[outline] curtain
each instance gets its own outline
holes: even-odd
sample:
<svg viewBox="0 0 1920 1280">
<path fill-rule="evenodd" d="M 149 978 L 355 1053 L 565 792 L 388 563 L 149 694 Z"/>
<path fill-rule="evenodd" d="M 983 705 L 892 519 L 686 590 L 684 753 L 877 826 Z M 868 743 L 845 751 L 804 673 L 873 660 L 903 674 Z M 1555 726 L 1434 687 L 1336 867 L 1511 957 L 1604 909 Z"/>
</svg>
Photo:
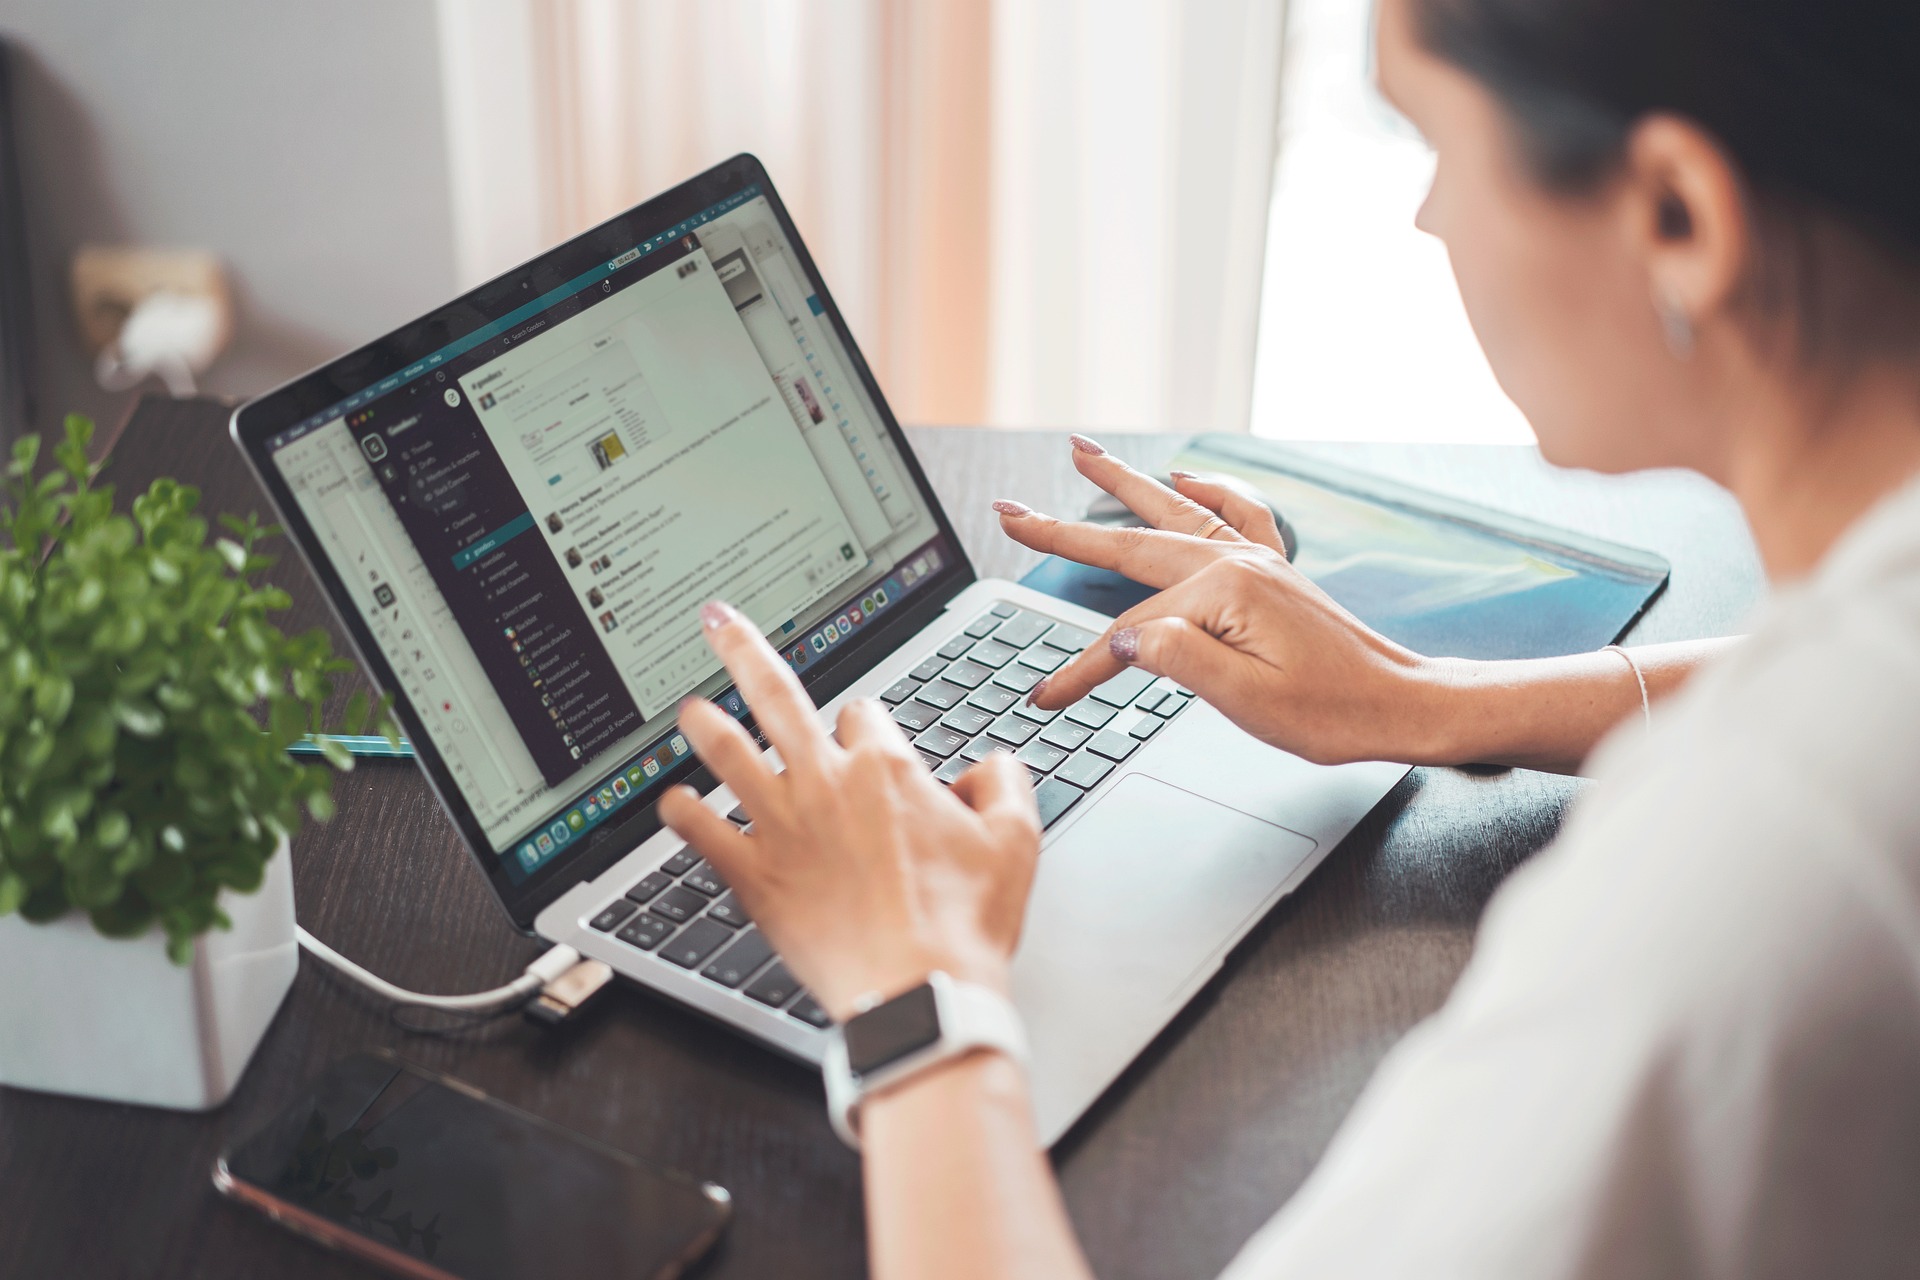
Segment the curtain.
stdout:
<svg viewBox="0 0 1920 1280">
<path fill-rule="evenodd" d="M 460 271 L 473 285 L 743 149 L 761 156 L 899 415 L 907 421 L 1106 429 L 1245 430 L 1274 148 L 1283 0 L 632 0 L 440 0 L 443 76 Z"/>
</svg>

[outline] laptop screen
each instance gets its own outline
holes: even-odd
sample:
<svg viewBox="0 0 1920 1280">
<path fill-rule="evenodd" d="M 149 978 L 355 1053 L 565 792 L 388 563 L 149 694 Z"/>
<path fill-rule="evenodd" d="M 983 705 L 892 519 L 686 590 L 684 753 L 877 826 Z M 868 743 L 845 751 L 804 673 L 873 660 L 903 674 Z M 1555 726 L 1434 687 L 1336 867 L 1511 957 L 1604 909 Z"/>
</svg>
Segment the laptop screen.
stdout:
<svg viewBox="0 0 1920 1280">
<path fill-rule="evenodd" d="M 265 443 L 271 463 L 337 574 L 510 882 L 518 884 L 637 803 L 650 803 L 691 750 L 675 728 L 677 703 L 691 694 L 718 698 L 739 716 L 746 711 L 700 635 L 699 604 L 725 598 L 758 623 L 795 668 L 804 671 L 892 610 L 943 567 L 939 524 L 761 187 L 749 184 L 376 383 L 276 433 Z"/>
</svg>

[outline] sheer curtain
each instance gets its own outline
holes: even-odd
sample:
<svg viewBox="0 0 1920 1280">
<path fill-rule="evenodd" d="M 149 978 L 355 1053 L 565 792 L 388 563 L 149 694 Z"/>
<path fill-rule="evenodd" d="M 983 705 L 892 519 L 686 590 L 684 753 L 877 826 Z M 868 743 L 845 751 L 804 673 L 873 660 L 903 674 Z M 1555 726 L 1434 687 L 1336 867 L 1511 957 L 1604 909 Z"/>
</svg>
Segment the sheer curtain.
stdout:
<svg viewBox="0 0 1920 1280">
<path fill-rule="evenodd" d="M 439 0 L 459 267 L 472 284 L 743 149 L 764 159 L 896 409 L 907 421 L 1190 430 L 1245 430 L 1274 148 L 1283 0 L 809 0 Z"/>
</svg>

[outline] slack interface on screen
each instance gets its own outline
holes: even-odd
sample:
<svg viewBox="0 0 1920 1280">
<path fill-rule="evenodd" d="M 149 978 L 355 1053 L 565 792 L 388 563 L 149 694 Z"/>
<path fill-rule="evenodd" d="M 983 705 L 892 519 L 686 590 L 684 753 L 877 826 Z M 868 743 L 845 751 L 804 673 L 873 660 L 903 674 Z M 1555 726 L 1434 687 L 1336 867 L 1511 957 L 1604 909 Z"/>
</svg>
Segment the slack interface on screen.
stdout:
<svg viewBox="0 0 1920 1280">
<path fill-rule="evenodd" d="M 718 693 L 727 680 L 700 633 L 698 605 L 726 598 L 753 619 L 798 668 L 822 657 L 823 640 L 904 595 L 928 569 L 936 527 L 765 202 L 747 193 L 587 275 L 482 333 L 413 366 L 394 388 L 337 416 L 321 415 L 276 439 L 276 461 L 329 556 L 347 581 L 437 750 L 495 846 L 524 875 L 687 758 L 673 730 L 677 700 L 691 692 Z"/>
</svg>

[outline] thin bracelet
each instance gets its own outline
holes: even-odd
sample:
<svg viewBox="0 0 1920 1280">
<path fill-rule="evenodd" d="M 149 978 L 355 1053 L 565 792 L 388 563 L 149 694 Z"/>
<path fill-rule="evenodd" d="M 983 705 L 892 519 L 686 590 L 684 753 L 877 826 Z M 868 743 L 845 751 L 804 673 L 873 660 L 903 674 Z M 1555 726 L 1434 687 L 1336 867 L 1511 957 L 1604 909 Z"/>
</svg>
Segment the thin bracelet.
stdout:
<svg viewBox="0 0 1920 1280">
<path fill-rule="evenodd" d="M 1639 690 L 1646 733 L 1651 734 L 1651 717 L 1648 687 L 1639 663 L 1624 647 L 1614 644 L 1605 647 L 1602 651 L 1616 653 L 1626 662 L 1635 677 Z"/>
</svg>

